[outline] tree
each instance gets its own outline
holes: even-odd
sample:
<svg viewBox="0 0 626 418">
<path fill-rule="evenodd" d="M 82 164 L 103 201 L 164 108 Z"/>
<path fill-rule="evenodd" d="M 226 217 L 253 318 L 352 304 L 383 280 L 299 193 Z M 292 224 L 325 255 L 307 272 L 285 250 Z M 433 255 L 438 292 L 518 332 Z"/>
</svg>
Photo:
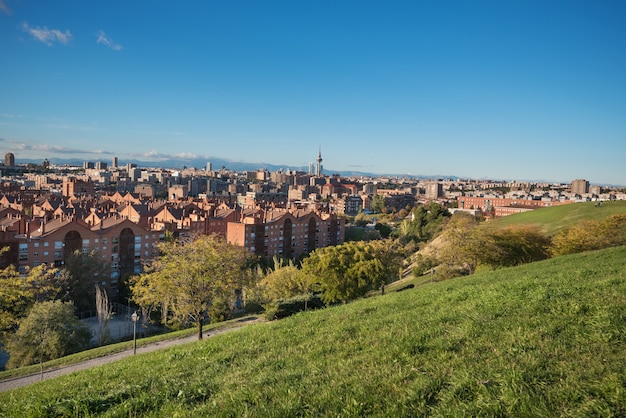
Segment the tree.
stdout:
<svg viewBox="0 0 626 418">
<path fill-rule="evenodd" d="M 483 249 L 478 255 L 481 264 L 489 265 L 493 268 L 512 266 L 543 260 L 549 257 L 550 239 L 544 235 L 537 226 L 523 225 L 513 225 L 506 228 L 498 229 L 492 231 L 488 230 L 476 238 L 482 240 L 482 245 Z"/>
<path fill-rule="evenodd" d="M 626 214 L 617 214 L 599 221 L 589 221 L 581 222 L 565 230 L 559 232 L 553 238 L 551 252 L 556 256 L 575 253 L 626 244 Z"/>
<path fill-rule="evenodd" d="M 370 209 L 375 213 L 381 213 L 385 212 L 386 207 L 385 200 L 384 196 L 376 194 L 371 197 L 373 198 L 372 199 L 370 205 Z"/>
<path fill-rule="evenodd" d="M 298 269 L 290 259 L 286 265 L 281 264 L 276 258 L 274 264 L 274 269 L 268 272 L 265 277 L 261 280 L 260 285 L 267 300 L 273 301 L 281 299 L 286 299 L 295 296 L 309 293 L 312 288 L 307 276 Z"/>
<path fill-rule="evenodd" d="M 398 275 L 401 263 L 397 252 L 386 241 L 373 241 L 369 242 L 350 242 L 342 245 L 317 249 L 303 263 L 303 272 L 310 276 L 310 280 L 315 283 L 323 293 L 322 298 L 325 303 L 346 302 L 366 295 L 368 291 L 380 288 Z"/>
<path fill-rule="evenodd" d="M 392 231 L 392 229 L 388 224 L 378 222 L 380 223 L 376 223 L 375 228 L 380 234 L 381 238 L 385 239 L 389 237 Z"/>
<path fill-rule="evenodd" d="M 20 321 L 18 330 L 12 338 L 7 342 L 6 347 L 10 354 L 10 358 L 7 367 L 17 367 L 39 363 L 43 373 L 43 362 L 76 352 L 87 347 L 91 337 L 91 332 L 85 325 L 78 320 L 74 314 L 74 306 L 71 302 L 65 303 L 58 301 L 36 302 L 29 311 L 27 316 Z"/>
<path fill-rule="evenodd" d="M 63 290 L 67 292 L 69 297 L 74 303 L 79 312 L 96 310 L 96 286 L 102 279 L 110 277 L 108 262 L 103 262 L 98 252 L 93 250 L 84 254 L 81 250 L 77 250 L 66 259 L 64 267 L 61 271 L 61 274 L 64 279 L 64 288 Z"/>
<path fill-rule="evenodd" d="M 105 344 L 110 338 L 109 322 L 113 312 L 106 290 L 96 286 L 96 307 L 98 322 L 98 344 L 101 345 Z"/>
<path fill-rule="evenodd" d="M 163 324 L 171 323 L 184 324 L 190 322 L 197 324 L 198 339 L 202 339 L 202 331 L 203 323 L 207 316 L 207 312 L 213 302 L 225 298 L 232 299 L 236 291 L 245 285 L 247 276 L 245 256 L 241 248 L 229 244 L 217 237 L 201 235 L 187 240 L 180 240 L 173 243 L 167 242 L 159 245 L 160 255 L 148 268 L 144 274 L 131 278 L 132 299 L 146 310 L 160 309 Z"/>
<path fill-rule="evenodd" d="M 363 227 L 367 225 L 369 223 L 369 219 L 363 212 L 359 212 L 354 218 L 354 224 L 359 227 Z"/>
<path fill-rule="evenodd" d="M 45 265 L 41 265 L 28 270 L 28 275 L 22 276 L 12 265 L 0 271 L 0 331 L 15 331 L 20 319 L 25 316 L 29 308 L 36 302 L 40 302 L 54 299 L 59 296 L 60 289 L 60 285 L 56 277 L 57 269 L 53 268 L 49 268 Z"/>
<path fill-rule="evenodd" d="M 437 251 L 437 258 L 446 272 L 449 274 L 461 273 L 472 274 L 475 270 L 480 260 L 480 254 L 483 249 L 483 242 L 478 237 L 479 231 L 477 231 L 478 221 L 475 217 L 466 213 L 460 212 L 453 215 L 443 231 L 441 235 L 442 244 Z"/>
</svg>

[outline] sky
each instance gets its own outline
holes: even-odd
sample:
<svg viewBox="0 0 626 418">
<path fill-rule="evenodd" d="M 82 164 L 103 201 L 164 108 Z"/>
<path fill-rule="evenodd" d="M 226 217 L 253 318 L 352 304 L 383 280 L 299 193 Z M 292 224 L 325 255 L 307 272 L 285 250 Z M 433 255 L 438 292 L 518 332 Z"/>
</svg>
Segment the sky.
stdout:
<svg viewBox="0 0 626 418">
<path fill-rule="evenodd" d="M 315 0 L 265 1 L 213 0 L 174 2 L 138 0 L 130 1 L 0 0 L 0 153 L 13 152 L 17 160 L 67 158 L 110 162 L 115 155 L 121 160 L 160 161 L 170 157 L 213 158 L 296 167 L 314 162 L 321 147 L 324 170 L 406 175 L 433 175 L 515 180 L 570 181 L 581 177 L 593 184 L 626 184 L 626 1 L 441 0 L 383 1 Z"/>
</svg>

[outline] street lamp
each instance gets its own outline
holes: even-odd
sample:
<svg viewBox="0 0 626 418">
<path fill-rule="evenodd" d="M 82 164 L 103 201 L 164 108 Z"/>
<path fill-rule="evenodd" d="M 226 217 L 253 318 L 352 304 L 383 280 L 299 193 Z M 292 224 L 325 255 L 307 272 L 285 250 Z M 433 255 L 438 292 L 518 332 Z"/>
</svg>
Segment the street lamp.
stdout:
<svg viewBox="0 0 626 418">
<path fill-rule="evenodd" d="M 136 329 L 137 323 L 139 316 L 136 311 L 131 315 L 131 321 L 132 319 L 134 329 L 133 332 L 133 355 L 137 354 L 136 353 Z"/>
</svg>

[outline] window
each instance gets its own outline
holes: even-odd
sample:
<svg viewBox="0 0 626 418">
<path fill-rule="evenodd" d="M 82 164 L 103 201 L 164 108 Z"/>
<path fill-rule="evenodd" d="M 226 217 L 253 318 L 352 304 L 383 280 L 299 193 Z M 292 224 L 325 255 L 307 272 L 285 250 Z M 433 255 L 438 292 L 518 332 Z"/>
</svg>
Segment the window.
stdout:
<svg viewBox="0 0 626 418">
<path fill-rule="evenodd" d="M 103 238 L 102 241 L 103 245 L 107 245 L 108 243 L 108 238 Z"/>
<path fill-rule="evenodd" d="M 45 241 L 47 242 L 44 242 L 44 247 L 48 247 L 49 246 L 49 242 Z"/>
<path fill-rule="evenodd" d="M 55 240 L 54 245 L 55 250 L 60 249 L 64 248 L 63 247 L 63 242 L 61 241 L 56 241 Z"/>
<path fill-rule="evenodd" d="M 88 239 L 83 239 L 82 245 L 84 246 L 82 247 L 89 247 L 90 243 L 90 240 Z"/>
<path fill-rule="evenodd" d="M 40 246 L 40 243 L 38 242 L 34 242 L 33 245 L 36 249 L 37 248 Z"/>
</svg>

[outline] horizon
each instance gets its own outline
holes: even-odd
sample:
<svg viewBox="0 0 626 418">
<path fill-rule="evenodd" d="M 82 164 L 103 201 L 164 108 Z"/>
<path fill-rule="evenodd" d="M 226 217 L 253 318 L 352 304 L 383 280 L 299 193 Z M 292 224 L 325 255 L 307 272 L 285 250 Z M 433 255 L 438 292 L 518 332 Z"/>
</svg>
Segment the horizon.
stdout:
<svg viewBox="0 0 626 418">
<path fill-rule="evenodd" d="M 145 2 L 93 4 L 70 0 L 55 2 L 0 0 L 0 45 L 7 59 L 0 71 L 4 83 L 0 97 L 0 153 L 13 152 L 18 160 L 69 159 L 110 162 L 112 157 L 157 163 L 169 160 L 221 160 L 302 168 L 315 161 L 319 146 L 328 171 L 428 177 L 428 173 L 454 173 L 455 177 L 482 179 L 544 179 L 560 183 L 583 177 L 593 184 L 626 185 L 623 159 L 626 154 L 626 25 L 626 3 L 614 1 L 595 3 L 576 1 L 482 2 L 476 5 L 454 0 L 445 3 L 393 1 L 384 5 L 368 1 L 297 3 L 282 1 L 261 4 L 247 0 L 225 3 L 192 2 L 183 6 Z"/>
<path fill-rule="evenodd" d="M 309 167 L 280 164 L 273 164 L 239 161 L 231 161 L 214 156 L 210 162 L 199 159 L 176 160 L 172 159 L 159 162 L 153 162 L 137 160 L 118 160 L 119 167 L 123 167 L 128 164 L 137 164 L 137 168 L 160 169 L 178 171 L 187 169 L 204 170 L 207 163 L 219 162 L 225 164 L 231 163 L 231 167 L 224 165 L 218 168 L 214 167 L 212 171 L 217 171 L 222 168 L 236 172 L 264 170 L 270 171 L 291 170 L 307 172 Z M 334 170 L 324 168 L 323 176 L 339 175 L 346 177 L 392 177 L 397 178 L 425 180 L 455 179 L 459 181 L 471 180 L 501 182 L 516 182 L 562 184 L 571 184 L 574 179 L 565 180 L 519 178 L 502 178 L 486 177 L 476 178 L 452 174 L 426 174 L 378 173 L 356 171 Z M 90 162 L 94 163 L 103 162 L 107 164 L 108 169 L 112 168 L 111 162 L 98 159 L 93 160 L 65 159 L 54 158 L 48 161 L 54 166 L 60 167 L 67 166 L 82 169 L 85 162 Z M 589 185 L 616 188 L 626 187 L 626 185 L 609 183 L 597 183 L 589 182 Z M 16 165 L 40 164 L 40 162 L 25 159 L 15 158 Z M 161 162 L 172 165 L 160 165 Z"/>
</svg>

